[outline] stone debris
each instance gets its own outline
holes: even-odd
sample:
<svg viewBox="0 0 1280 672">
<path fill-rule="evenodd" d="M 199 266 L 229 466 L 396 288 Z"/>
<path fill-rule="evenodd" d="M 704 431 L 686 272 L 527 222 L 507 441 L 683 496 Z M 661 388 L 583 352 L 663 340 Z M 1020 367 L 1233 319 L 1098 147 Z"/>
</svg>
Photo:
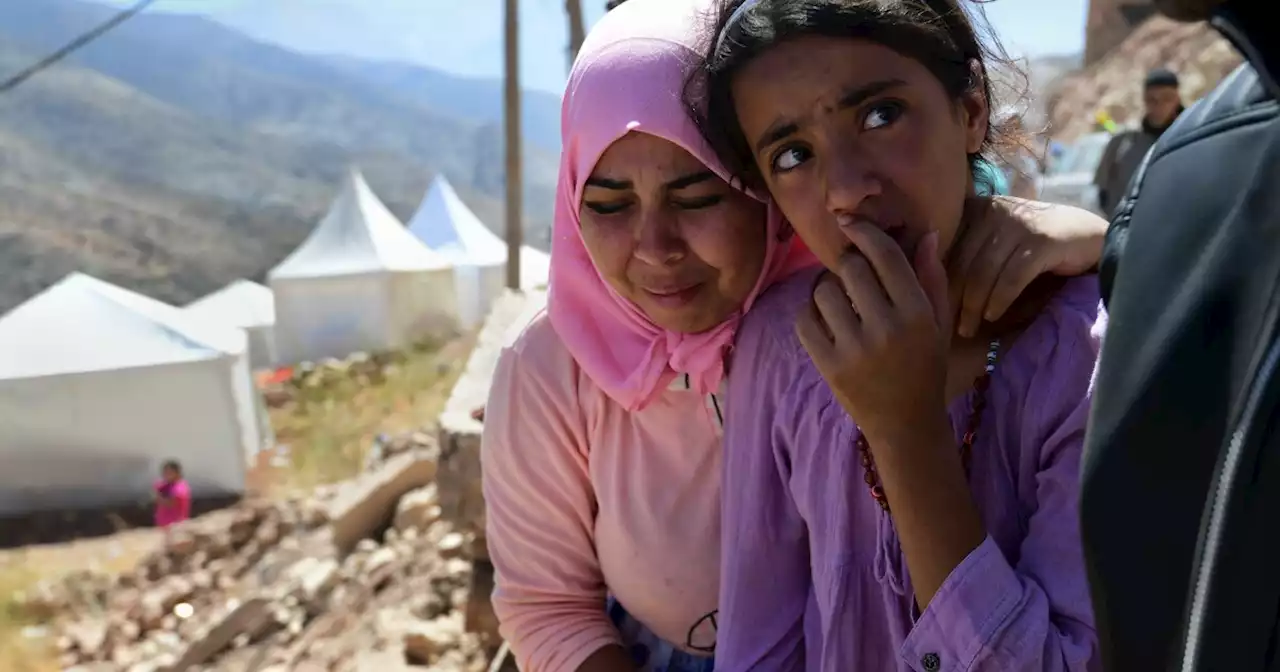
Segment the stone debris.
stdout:
<svg viewBox="0 0 1280 672">
<path fill-rule="evenodd" d="M 437 461 L 433 443 L 432 448 L 403 453 L 390 458 L 372 471 L 368 471 L 343 486 L 329 503 L 327 515 L 333 534 L 333 543 L 340 553 L 347 553 L 362 539 L 368 538 L 378 529 L 391 523 L 402 495 L 432 483 L 436 475 Z"/>
<path fill-rule="evenodd" d="M 399 498 L 393 521 L 393 527 L 401 533 L 411 529 L 425 529 L 442 517 L 442 510 L 439 504 L 438 490 L 436 484 L 432 483 L 412 491 Z"/>
<path fill-rule="evenodd" d="M 494 572 L 485 547 L 479 461 L 480 422 L 469 414 L 487 395 L 499 350 L 545 304 L 545 294 L 523 296 L 509 293 L 497 302 L 439 427 L 379 439 L 367 457 L 364 472 L 349 481 L 317 488 L 310 496 L 278 501 L 249 500 L 175 527 L 167 546 L 152 553 L 123 575 L 79 571 L 58 581 L 44 581 L 15 596 L 18 607 L 46 627 L 55 639 L 62 668 L 79 672 L 180 672 L 208 670 L 290 672 L 401 672 L 430 669 L 444 672 L 515 668 L 509 657 L 497 657 L 501 647 L 490 599 Z M 356 356 L 344 362 L 297 368 L 290 379 L 277 385 L 291 395 L 322 394 L 326 376 L 346 380 L 391 375 L 395 359 Z"/>
<path fill-rule="evenodd" d="M 250 501 L 176 527 L 169 546 L 145 557 L 132 571 L 116 576 L 86 571 L 38 584 L 16 596 L 20 609 L 51 624 L 63 669 L 97 672 L 176 672 L 192 670 L 383 671 L 426 669 L 482 672 L 499 646 L 491 634 L 467 629 L 473 602 L 488 604 L 488 594 L 470 596 L 472 564 L 470 535 L 442 515 L 435 478 L 437 450 L 429 432 L 391 442 L 406 447 L 353 480 L 317 491 L 311 498 L 280 502 Z"/>
<path fill-rule="evenodd" d="M 504 347 L 515 340 L 527 325 L 545 309 L 546 293 L 542 291 L 519 293 L 509 291 L 496 299 L 489 317 L 478 336 L 476 345 L 440 416 L 439 441 L 441 452 L 438 483 L 442 510 L 444 517 L 458 522 L 460 532 L 471 535 L 476 541 L 472 550 L 476 558 L 487 558 L 487 550 L 483 542 L 484 520 L 484 505 L 481 487 L 479 454 L 483 423 L 475 411 L 486 403 L 499 356 Z"/>
<path fill-rule="evenodd" d="M 485 508 L 481 486 L 480 445 L 484 424 L 483 407 L 489 395 L 494 371 L 503 348 L 514 341 L 546 307 L 546 292 L 517 293 L 509 291 L 494 301 L 492 310 L 477 339 L 477 344 L 442 413 L 439 426 L 440 459 L 437 479 L 442 517 L 456 522 L 460 536 L 449 543 L 461 540 L 468 548 L 441 549 L 442 553 L 458 553 L 473 559 L 477 571 L 472 574 L 468 600 L 463 608 L 467 629 L 478 634 L 486 641 L 498 641 L 497 620 L 488 598 L 493 588 L 492 568 L 485 538 Z"/>
</svg>

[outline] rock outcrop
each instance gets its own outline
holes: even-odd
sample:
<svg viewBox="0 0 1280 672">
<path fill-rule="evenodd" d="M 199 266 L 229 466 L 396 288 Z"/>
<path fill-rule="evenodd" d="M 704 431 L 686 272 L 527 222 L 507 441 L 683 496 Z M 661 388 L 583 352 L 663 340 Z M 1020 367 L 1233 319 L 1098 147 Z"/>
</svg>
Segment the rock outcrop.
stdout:
<svg viewBox="0 0 1280 672">
<path fill-rule="evenodd" d="M 1079 72 L 1066 77 L 1055 86 L 1050 98 L 1049 130 L 1055 139 L 1069 141 L 1094 130 L 1097 112 L 1104 111 L 1119 124 L 1138 123 L 1142 113 L 1142 82 L 1147 72 L 1158 67 L 1167 67 L 1179 75 L 1183 99 L 1189 105 L 1208 92 L 1243 60 L 1238 52 L 1211 27 L 1203 23 L 1185 24 L 1157 16 L 1145 21 L 1106 56 Z"/>
</svg>

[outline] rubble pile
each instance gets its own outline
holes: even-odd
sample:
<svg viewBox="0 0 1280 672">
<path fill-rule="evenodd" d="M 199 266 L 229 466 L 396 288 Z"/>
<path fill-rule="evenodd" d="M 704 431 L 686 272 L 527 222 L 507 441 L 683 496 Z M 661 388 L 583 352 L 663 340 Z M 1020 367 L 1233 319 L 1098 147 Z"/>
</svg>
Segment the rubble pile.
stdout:
<svg viewBox="0 0 1280 672">
<path fill-rule="evenodd" d="M 1104 111 L 1119 124 L 1136 124 L 1142 115 L 1142 81 L 1149 70 L 1164 66 L 1178 74 L 1184 99 L 1189 106 L 1214 87 L 1243 60 L 1237 51 L 1209 25 L 1202 23 L 1178 23 L 1159 15 L 1145 21 L 1103 59 L 1082 71 L 1064 78 L 1054 89 L 1049 104 L 1050 130 L 1053 138 L 1066 142 L 1093 131 L 1097 112 Z"/>
<path fill-rule="evenodd" d="M 264 399 L 268 407 L 277 408 L 293 401 L 302 401 L 327 398 L 335 387 L 344 384 L 363 386 L 379 385 L 396 373 L 415 352 L 435 349 L 435 344 L 423 342 L 408 349 L 373 353 L 358 352 L 341 359 L 330 358 L 316 362 L 304 362 L 280 371 L 261 387 Z"/>
<path fill-rule="evenodd" d="M 434 478 L 443 461 L 431 433 L 419 432 L 390 439 L 358 478 L 321 489 L 309 497 L 283 502 L 250 501 L 175 528 L 168 546 L 144 558 L 133 571 L 117 576 L 85 572 L 33 587 L 18 600 L 23 609 L 54 626 L 63 668 L 83 672 L 153 672 L 185 670 L 406 672 L 417 669 L 485 671 L 499 643 L 491 623 L 487 589 L 475 590 L 474 581 L 491 582 L 491 576 L 478 576 L 473 564 L 474 527 L 448 518 Z"/>
</svg>

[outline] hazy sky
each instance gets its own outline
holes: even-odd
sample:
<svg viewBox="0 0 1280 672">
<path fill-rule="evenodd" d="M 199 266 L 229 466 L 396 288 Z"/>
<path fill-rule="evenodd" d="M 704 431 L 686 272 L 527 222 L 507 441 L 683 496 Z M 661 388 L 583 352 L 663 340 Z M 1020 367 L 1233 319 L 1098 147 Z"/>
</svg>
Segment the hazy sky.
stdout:
<svg viewBox="0 0 1280 672">
<path fill-rule="evenodd" d="M 495 77 L 502 75 L 502 0 L 158 0 L 156 9 L 216 13 L 230 23 L 308 51 L 329 51 L 370 58 L 391 58 L 432 66 L 460 74 Z M 1083 27 L 1087 0 L 991 0 L 981 4 L 990 23 L 1013 56 L 1070 53 L 1083 49 Z M 521 0 L 522 85 L 557 92 L 562 87 L 566 70 L 564 0 Z M 594 23 L 603 13 L 605 0 L 583 0 L 588 23 Z M 115 4 L 132 4 L 132 0 L 103 0 Z"/>
</svg>

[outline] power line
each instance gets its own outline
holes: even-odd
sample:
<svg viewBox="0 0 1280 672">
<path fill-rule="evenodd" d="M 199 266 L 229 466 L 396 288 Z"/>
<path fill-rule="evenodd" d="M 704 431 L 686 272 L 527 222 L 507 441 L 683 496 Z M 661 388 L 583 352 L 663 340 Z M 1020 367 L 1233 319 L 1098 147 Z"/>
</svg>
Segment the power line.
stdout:
<svg viewBox="0 0 1280 672">
<path fill-rule="evenodd" d="M 144 10 L 158 0 L 141 0 L 132 6 L 121 11 L 102 24 L 76 38 L 61 48 L 46 57 L 0 83 L 0 94 L 5 93 L 100 37 L 105 33 Z"/>
</svg>

